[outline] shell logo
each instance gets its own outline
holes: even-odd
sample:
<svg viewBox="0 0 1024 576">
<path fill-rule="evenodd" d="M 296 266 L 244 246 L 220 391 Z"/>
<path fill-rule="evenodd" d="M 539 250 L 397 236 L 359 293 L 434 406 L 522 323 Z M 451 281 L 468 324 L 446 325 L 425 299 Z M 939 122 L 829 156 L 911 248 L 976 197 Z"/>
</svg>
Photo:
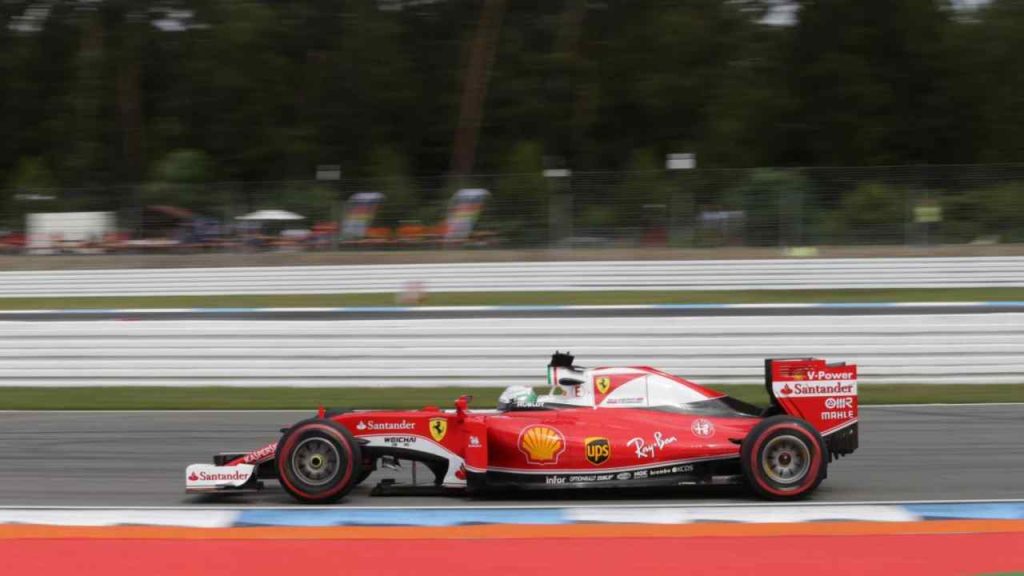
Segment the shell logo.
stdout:
<svg viewBox="0 0 1024 576">
<path fill-rule="evenodd" d="M 522 430 L 519 436 L 518 445 L 519 449 L 526 457 L 528 464 L 556 464 L 559 456 L 565 450 L 566 444 L 564 435 L 558 430 L 552 427 L 541 425 L 532 425 Z"/>
</svg>

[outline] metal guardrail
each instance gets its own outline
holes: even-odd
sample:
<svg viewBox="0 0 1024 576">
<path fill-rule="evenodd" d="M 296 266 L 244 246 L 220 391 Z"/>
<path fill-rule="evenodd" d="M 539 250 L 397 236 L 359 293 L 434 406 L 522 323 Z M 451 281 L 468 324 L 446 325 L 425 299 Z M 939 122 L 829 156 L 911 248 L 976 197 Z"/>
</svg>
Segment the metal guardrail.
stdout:
<svg viewBox="0 0 1024 576">
<path fill-rule="evenodd" d="M 746 317 L 663 317 L 414 319 L 329 321 L 180 321 L 0 322 L 0 386 L 298 386 L 323 387 L 544 385 L 546 361 L 553 350 L 572 350 L 581 365 L 651 365 L 703 383 L 761 383 L 764 357 L 815 356 L 858 363 L 862 383 L 1024 383 L 1024 313 L 977 315 Z"/>
<path fill-rule="evenodd" d="M 377 293 L 398 292 L 411 283 L 421 283 L 428 291 L 439 292 L 676 290 L 910 288 L 973 287 L 1024 287 L 1024 257 L 957 258 L 887 258 L 857 259 L 559 262 L 267 267 L 36 271 L 0 272 L 0 297 L 145 296 L 170 295 Z"/>
</svg>

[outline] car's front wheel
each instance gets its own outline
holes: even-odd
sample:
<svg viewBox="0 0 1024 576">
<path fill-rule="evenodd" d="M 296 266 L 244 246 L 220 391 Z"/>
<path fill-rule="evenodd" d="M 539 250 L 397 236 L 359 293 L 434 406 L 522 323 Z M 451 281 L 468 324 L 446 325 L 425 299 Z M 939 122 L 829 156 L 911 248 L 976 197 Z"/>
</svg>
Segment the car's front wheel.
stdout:
<svg viewBox="0 0 1024 576">
<path fill-rule="evenodd" d="M 279 481 L 283 488 L 299 501 L 310 503 L 330 503 L 339 500 L 356 484 L 355 480 L 362 475 L 360 447 L 348 430 L 331 420 L 313 419 L 297 423 L 285 432 L 278 444 L 276 459 Z"/>
<path fill-rule="evenodd" d="M 741 466 L 748 483 L 757 494 L 765 498 L 775 500 L 788 500 L 801 498 L 815 490 L 825 476 L 827 463 L 823 440 L 818 432 L 806 422 L 787 416 L 774 416 L 764 420 L 754 427 L 743 441 L 741 448 Z"/>
</svg>

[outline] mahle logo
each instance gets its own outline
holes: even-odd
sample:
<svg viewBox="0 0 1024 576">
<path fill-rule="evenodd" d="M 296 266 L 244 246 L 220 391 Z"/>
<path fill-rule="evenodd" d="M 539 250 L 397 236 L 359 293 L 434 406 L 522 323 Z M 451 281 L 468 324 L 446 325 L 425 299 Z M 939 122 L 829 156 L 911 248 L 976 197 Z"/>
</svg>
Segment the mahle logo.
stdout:
<svg viewBox="0 0 1024 576">
<path fill-rule="evenodd" d="M 610 443 L 608 439 L 603 437 L 591 437 L 585 439 L 585 456 L 588 462 L 594 465 L 600 465 L 609 459 L 610 455 Z"/>
</svg>

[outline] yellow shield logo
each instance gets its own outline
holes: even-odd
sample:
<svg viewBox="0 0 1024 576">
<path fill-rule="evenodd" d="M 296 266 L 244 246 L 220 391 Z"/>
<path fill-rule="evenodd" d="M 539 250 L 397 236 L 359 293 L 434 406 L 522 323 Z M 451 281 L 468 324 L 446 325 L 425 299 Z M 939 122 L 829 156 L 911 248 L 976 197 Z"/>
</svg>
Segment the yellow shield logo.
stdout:
<svg viewBox="0 0 1024 576">
<path fill-rule="evenodd" d="M 595 465 L 599 465 L 606 461 L 610 456 L 610 444 L 608 439 L 603 437 L 593 437 L 585 439 L 585 456 L 587 461 Z"/>
<path fill-rule="evenodd" d="M 565 437 L 558 429 L 541 425 L 533 425 L 526 428 L 520 433 L 518 445 L 520 450 L 525 456 L 528 464 L 556 464 L 559 456 L 565 449 Z"/>
<path fill-rule="evenodd" d="M 611 381 L 609 377 L 598 377 L 595 382 L 596 387 L 599 393 L 606 394 L 610 388 L 611 384 Z"/>
<path fill-rule="evenodd" d="M 431 435 L 435 441 L 441 442 L 447 433 L 447 419 L 442 417 L 438 417 L 429 419 L 429 427 Z"/>
</svg>

